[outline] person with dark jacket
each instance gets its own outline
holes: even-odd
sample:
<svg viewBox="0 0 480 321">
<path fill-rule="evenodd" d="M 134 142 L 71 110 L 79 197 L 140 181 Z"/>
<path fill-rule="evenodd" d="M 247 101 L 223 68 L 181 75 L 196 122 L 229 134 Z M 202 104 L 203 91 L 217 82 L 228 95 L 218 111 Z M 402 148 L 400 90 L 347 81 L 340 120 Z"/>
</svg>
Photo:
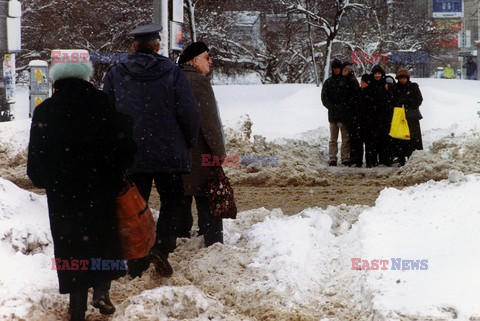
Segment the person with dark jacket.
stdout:
<svg viewBox="0 0 480 321">
<path fill-rule="evenodd" d="M 210 72 L 212 62 L 207 44 L 200 42 L 194 42 L 185 48 L 179 59 L 178 63 L 185 73 L 193 89 L 200 111 L 200 126 L 198 142 L 192 153 L 192 169 L 191 173 L 184 175 L 183 179 L 185 192 L 184 203 L 184 208 L 178 229 L 178 236 L 189 237 L 193 222 L 191 206 L 194 195 L 198 214 L 199 235 L 204 235 L 204 242 L 207 247 L 217 242 L 223 243 L 223 232 L 222 219 L 213 217 L 209 208 L 207 193 L 208 183 L 217 172 L 219 166 L 202 166 L 202 155 L 208 155 L 209 160 L 217 156 L 220 161 L 226 154 L 225 143 L 220 115 L 213 90 L 210 81 L 207 76 Z"/>
<path fill-rule="evenodd" d="M 355 96 L 355 102 L 352 106 L 351 111 L 351 122 L 349 127 L 351 151 L 351 162 L 356 167 L 363 167 L 364 143 L 365 145 L 366 162 L 370 164 L 374 161 L 372 159 L 376 153 L 374 143 L 375 139 L 369 136 L 375 126 L 369 120 L 370 109 L 373 105 L 373 99 L 371 96 L 369 86 L 371 82 L 371 76 L 368 74 L 364 74 L 361 78 L 360 87 Z"/>
<path fill-rule="evenodd" d="M 150 196 L 153 180 L 160 196 L 161 206 L 157 226 L 156 242 L 148 257 L 149 261 L 154 263 L 157 273 L 165 277 L 171 276 L 173 271 L 167 257 L 176 247 L 176 233 L 177 217 L 182 210 L 183 190 L 182 175 L 191 171 L 192 162 L 191 150 L 195 146 L 199 127 L 199 113 L 196 100 L 188 80 L 178 66 L 167 58 L 158 54 L 160 47 L 160 25 L 145 25 L 134 30 L 129 34 L 134 38 L 132 47 L 135 52 L 128 56 L 128 61 L 116 65 L 109 70 L 105 76 L 103 89 L 117 110 L 132 117 L 134 121 L 133 133 L 137 148 L 133 164 L 127 172 L 147 202 Z M 132 266 L 132 276 L 140 275 L 149 266 L 146 259 L 129 262 L 129 271 Z"/>
<path fill-rule="evenodd" d="M 109 298 L 110 281 L 124 275 L 126 267 L 106 270 L 94 268 L 92 260 L 122 260 L 122 254 L 119 242 L 115 204 L 115 200 L 123 186 L 122 173 L 132 164 L 135 147 L 132 137 L 132 122 L 112 109 L 107 96 L 87 81 L 93 72 L 91 62 L 85 62 L 54 63 L 50 71 L 54 91 L 53 95 L 35 108 L 32 120 L 28 153 L 27 174 L 35 186 L 46 189 L 50 222 L 60 294 L 70 293 L 70 320 L 84 320 L 87 304 L 88 288 L 94 287 L 93 306 L 100 309 L 101 314 L 112 314 L 116 310 Z M 72 55 L 78 51 L 64 51 Z"/>
<path fill-rule="evenodd" d="M 358 113 L 358 101 L 359 89 L 360 89 L 358 81 L 355 76 L 353 67 L 350 62 L 344 62 L 343 64 L 342 75 L 347 78 L 348 98 L 348 117 L 346 121 L 348 127 L 350 150 L 350 163 L 349 165 L 358 163 L 353 161 L 352 157 L 358 158 L 358 154 L 361 153 L 363 158 L 363 146 L 361 152 L 358 150 L 359 144 L 358 140 L 360 136 L 358 123 L 354 124 L 353 114 L 356 110 Z"/>
<path fill-rule="evenodd" d="M 350 101 L 349 90 L 346 77 L 342 76 L 342 64 L 340 60 L 334 59 L 331 64 L 332 74 L 324 83 L 322 89 L 321 97 L 323 105 L 328 109 L 328 120 L 330 124 L 329 158 L 329 166 L 337 166 L 338 142 L 338 136 L 340 130 L 342 138 L 341 151 L 341 163 L 349 167 L 350 163 L 350 153 L 349 136 L 347 126 L 349 115 L 349 103 Z"/>
<path fill-rule="evenodd" d="M 472 80 L 476 80 L 477 72 L 477 64 L 473 61 L 472 57 L 469 57 L 467 61 L 463 66 L 463 68 L 466 68 L 466 73 L 467 79 Z"/>
<path fill-rule="evenodd" d="M 398 82 L 393 91 L 392 107 L 400 107 L 403 105 L 405 109 L 407 121 L 410 133 L 410 140 L 405 140 L 393 139 L 394 145 L 394 156 L 397 156 L 399 160 L 400 166 L 404 166 L 406 159 L 404 158 L 409 158 L 414 150 L 423 150 L 422 136 L 421 135 L 420 120 L 422 117 L 418 107 L 422 104 L 423 98 L 419 88 L 418 84 L 410 81 L 410 75 L 407 69 L 399 69 L 396 76 Z"/>
<path fill-rule="evenodd" d="M 386 83 L 384 69 L 379 65 L 377 65 L 372 68 L 372 82 L 370 85 L 370 92 L 373 99 L 373 104 L 370 110 L 369 116 L 373 126 L 369 130 L 373 131 L 371 136 L 375 141 L 377 155 L 369 162 L 367 162 L 367 167 L 374 167 L 380 164 L 391 166 L 391 141 L 389 135 L 391 120 L 391 107 L 390 109 L 391 97 L 390 86 Z"/>
</svg>

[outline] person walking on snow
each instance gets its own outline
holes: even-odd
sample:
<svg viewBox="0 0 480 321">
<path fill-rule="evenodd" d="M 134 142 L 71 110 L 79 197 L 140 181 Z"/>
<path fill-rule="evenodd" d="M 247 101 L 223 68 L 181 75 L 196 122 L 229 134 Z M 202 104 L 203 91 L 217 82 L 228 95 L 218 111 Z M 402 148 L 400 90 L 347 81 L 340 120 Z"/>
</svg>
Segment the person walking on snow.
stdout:
<svg viewBox="0 0 480 321">
<path fill-rule="evenodd" d="M 112 105 L 120 112 L 131 116 L 134 121 L 133 133 L 137 148 L 133 165 L 129 168 L 128 174 L 148 203 L 153 181 L 160 197 L 161 205 L 156 232 L 156 242 L 147 259 L 129 260 L 129 272 L 133 276 L 139 276 L 149 265 L 149 261 L 153 263 L 158 274 L 165 277 L 171 276 L 173 272 L 167 256 L 176 249 L 177 227 L 177 219 L 183 208 L 182 202 L 184 193 L 182 175 L 191 171 L 192 162 L 191 151 L 196 143 L 199 127 L 199 113 L 196 100 L 191 87 L 185 75 L 175 63 L 159 54 L 161 25 L 154 25 L 139 26 L 129 34 L 133 37 L 132 48 L 135 52 L 128 57 L 128 61 L 120 63 L 109 70 L 104 79 L 104 90 L 109 97 Z"/>
<path fill-rule="evenodd" d="M 125 275 L 124 269 L 98 269 L 93 267 L 92 259 L 119 261 L 123 259 L 118 233 L 115 200 L 123 187 L 122 174 L 132 163 L 135 147 L 132 136 L 132 123 L 130 119 L 116 112 L 110 105 L 107 96 L 88 82 L 94 70 L 90 61 L 79 61 L 80 54 L 89 54 L 85 51 L 64 51 L 64 56 L 69 54 L 68 62 L 53 63 L 50 72 L 54 91 L 52 96 L 35 108 L 32 120 L 28 152 L 27 173 L 33 184 L 46 190 L 49 214 L 60 293 L 70 293 L 69 313 L 71 321 L 84 321 L 87 308 L 88 288 L 93 287 L 93 306 L 99 309 L 101 314 L 114 314 L 115 308 L 109 297 L 110 281 Z"/>
<path fill-rule="evenodd" d="M 202 153 L 220 159 L 226 155 L 226 149 L 221 120 L 212 86 L 207 76 L 210 72 L 212 61 L 209 50 L 206 44 L 202 42 L 194 42 L 185 48 L 179 59 L 178 63 L 186 75 L 193 89 L 200 111 L 200 126 L 198 142 L 192 152 L 192 169 L 191 173 L 184 175 L 183 179 L 185 192 L 184 203 L 184 210 L 179 220 L 178 231 L 178 236 L 189 237 L 193 222 L 192 213 L 192 201 L 194 196 L 198 214 L 199 235 L 204 235 L 204 243 L 207 247 L 217 242 L 223 243 L 223 233 L 222 218 L 213 216 L 210 210 L 208 200 L 208 184 L 213 176 L 217 174 L 218 166 L 202 166 Z"/>
</svg>

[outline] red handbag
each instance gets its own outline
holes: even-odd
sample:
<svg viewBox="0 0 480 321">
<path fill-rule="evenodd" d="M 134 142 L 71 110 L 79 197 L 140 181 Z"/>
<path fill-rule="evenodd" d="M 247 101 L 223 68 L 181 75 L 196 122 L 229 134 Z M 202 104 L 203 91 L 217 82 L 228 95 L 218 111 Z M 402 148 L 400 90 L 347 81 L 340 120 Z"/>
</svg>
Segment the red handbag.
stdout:
<svg viewBox="0 0 480 321">
<path fill-rule="evenodd" d="M 125 173 L 124 179 L 125 187 L 115 201 L 116 205 L 116 210 L 118 221 L 118 231 L 124 260 L 125 259 L 136 259 L 145 257 L 153 246 L 156 238 L 156 228 L 154 219 L 151 211 L 148 205 L 141 195 L 137 188 Z"/>
<path fill-rule="evenodd" d="M 234 193 L 233 189 L 230 184 L 229 180 L 226 176 L 221 166 L 214 171 L 214 175 L 210 181 L 208 185 L 207 193 L 209 206 L 210 211 L 214 217 L 228 218 L 235 219 L 237 214 L 237 210 L 234 197 Z"/>
</svg>

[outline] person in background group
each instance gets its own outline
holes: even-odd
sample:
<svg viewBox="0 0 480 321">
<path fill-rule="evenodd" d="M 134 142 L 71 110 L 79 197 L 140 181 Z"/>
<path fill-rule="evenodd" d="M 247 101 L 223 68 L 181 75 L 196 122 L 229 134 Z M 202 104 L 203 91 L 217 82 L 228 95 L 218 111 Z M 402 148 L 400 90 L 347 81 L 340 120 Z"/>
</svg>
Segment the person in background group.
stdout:
<svg viewBox="0 0 480 321">
<path fill-rule="evenodd" d="M 321 98 L 323 104 L 328 110 L 328 120 L 330 124 L 329 158 L 329 166 L 337 166 L 338 142 L 338 138 L 339 130 L 341 133 L 342 140 L 341 147 L 341 161 L 343 165 L 350 166 L 350 153 L 349 136 L 347 127 L 347 123 L 349 116 L 349 102 L 350 104 L 349 90 L 346 77 L 342 76 L 342 64 L 340 60 L 334 59 L 331 64 L 332 74 L 325 82 L 322 88 Z"/>
<path fill-rule="evenodd" d="M 407 157 L 408 159 L 414 150 L 423 150 L 423 146 L 421 134 L 420 122 L 419 122 L 422 117 L 418 107 L 422 104 L 423 98 L 419 88 L 418 84 L 410 81 L 410 76 L 408 70 L 404 69 L 398 69 L 396 76 L 398 82 L 393 91 L 392 96 L 392 107 L 400 107 L 403 105 L 405 109 L 407 121 L 410 132 L 410 140 L 402 140 L 394 139 L 394 155 L 399 158 L 400 167 L 404 165 Z"/>
<path fill-rule="evenodd" d="M 212 177 L 217 173 L 218 167 L 202 166 L 202 154 L 207 154 L 211 157 L 215 156 L 219 159 L 226 155 L 226 149 L 221 120 L 214 93 L 210 81 L 207 76 L 210 72 L 212 61 L 209 50 L 206 44 L 202 42 L 194 42 L 185 48 L 179 59 L 178 63 L 185 73 L 191 85 L 197 101 L 200 112 L 200 126 L 198 142 L 192 153 L 192 169 L 191 173 L 184 175 L 183 180 L 185 192 L 184 203 L 184 209 L 179 220 L 177 236 L 182 237 L 189 237 L 193 223 L 192 212 L 192 201 L 194 196 L 198 214 L 199 235 L 204 235 L 204 242 L 207 247 L 217 242 L 223 243 L 223 233 L 222 218 L 215 218 L 210 212 L 207 193 L 208 184 Z"/>
<path fill-rule="evenodd" d="M 348 106 L 348 117 L 346 121 L 348 125 L 349 140 L 350 150 L 350 163 L 345 165 L 349 166 L 355 162 L 351 159 L 353 154 L 355 158 L 359 156 L 357 155 L 360 151 L 354 149 L 359 148 L 358 139 L 360 134 L 358 129 L 360 128 L 352 124 L 353 120 L 353 116 L 354 110 L 358 110 L 358 102 L 359 84 L 357 79 L 355 76 L 353 67 L 350 62 L 344 62 L 343 64 L 342 75 L 347 78 L 348 95 L 349 99 Z M 363 145 L 361 152 L 363 158 Z"/>
<path fill-rule="evenodd" d="M 376 138 L 375 134 L 377 125 L 372 121 L 372 117 L 371 109 L 373 105 L 373 100 L 371 96 L 369 86 L 371 82 L 371 77 L 368 73 L 361 76 L 360 88 L 357 93 L 355 102 L 352 106 L 351 113 L 351 122 L 349 127 L 351 151 L 350 157 L 352 165 L 356 167 L 363 167 L 364 146 L 365 144 L 365 155 L 366 161 L 369 165 L 374 162 L 372 158 L 376 156 L 376 143 L 375 145 Z"/>
<path fill-rule="evenodd" d="M 370 90 L 373 100 L 373 105 L 371 109 L 371 117 L 376 126 L 375 141 L 376 139 L 376 149 L 377 155 L 370 160 L 373 162 L 367 162 L 367 167 L 374 167 L 380 164 L 387 166 L 391 166 L 391 154 L 390 138 L 388 134 L 390 129 L 391 119 L 390 97 L 391 93 L 389 91 L 390 87 L 386 82 L 384 69 L 379 65 L 377 65 L 372 68 L 372 81 L 370 86 Z"/>
<path fill-rule="evenodd" d="M 467 79 L 472 80 L 476 80 L 477 78 L 477 64 L 474 62 L 472 57 L 469 57 L 467 61 L 463 66 L 463 68 L 466 68 L 466 73 Z"/>
<path fill-rule="evenodd" d="M 109 297 L 110 281 L 124 275 L 125 271 L 119 269 L 97 270 L 84 264 L 80 269 L 78 263 L 84 260 L 89 262 L 93 259 L 110 260 L 123 260 L 118 233 L 115 200 L 123 187 L 122 174 L 132 163 L 135 146 L 132 137 L 132 125 L 128 118 L 116 112 L 110 105 L 107 96 L 88 82 L 94 70 L 90 62 L 67 63 L 55 63 L 50 70 L 50 77 L 53 81 L 54 95 L 35 108 L 32 120 L 28 153 L 27 173 L 35 186 L 46 189 L 51 229 L 54 247 L 55 260 L 60 260 L 60 265 L 57 269 L 60 293 L 70 293 L 69 313 L 71 321 L 84 321 L 87 308 L 88 288 L 93 287 L 93 306 L 100 309 L 100 314 L 113 314 L 116 310 Z M 75 54 L 79 56 L 79 51 L 70 51 L 70 58 Z M 71 269 L 65 269 L 65 261 Z M 78 269 L 73 268 L 76 260 Z"/>
<path fill-rule="evenodd" d="M 156 232 L 156 243 L 147 258 L 129 262 L 129 273 L 133 276 L 139 276 L 149 265 L 148 260 L 153 263 L 158 274 L 165 277 L 171 276 L 173 271 L 167 257 L 176 247 L 177 229 L 177 218 L 183 207 L 182 202 L 184 193 L 182 175 L 191 171 L 192 162 L 191 151 L 196 143 L 199 125 L 199 113 L 196 100 L 191 87 L 184 73 L 169 59 L 158 54 L 160 47 L 160 25 L 146 25 L 133 30 L 130 34 L 133 38 L 132 48 L 135 52 L 128 57 L 128 61 L 112 67 L 107 73 L 104 79 L 104 90 L 117 110 L 132 117 L 134 121 L 134 139 L 138 148 L 133 165 L 129 168 L 128 174 L 148 203 L 153 181 L 160 196 L 161 205 Z"/>
</svg>

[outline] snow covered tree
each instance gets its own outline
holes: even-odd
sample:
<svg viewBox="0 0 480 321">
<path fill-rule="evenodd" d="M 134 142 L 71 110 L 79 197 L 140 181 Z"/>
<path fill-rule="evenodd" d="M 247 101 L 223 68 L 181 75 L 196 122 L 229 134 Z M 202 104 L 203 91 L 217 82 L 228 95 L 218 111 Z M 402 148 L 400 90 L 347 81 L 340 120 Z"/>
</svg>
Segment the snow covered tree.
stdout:
<svg viewBox="0 0 480 321">
<path fill-rule="evenodd" d="M 359 9 L 364 7 L 364 5 L 354 0 L 332 0 L 324 1 L 302 0 L 281 0 L 281 3 L 285 5 L 290 12 L 298 13 L 308 17 L 307 23 L 312 27 L 322 33 L 322 36 L 318 36 L 317 39 L 321 39 L 320 45 L 325 46 L 322 64 L 323 64 L 323 72 L 321 76 L 325 81 L 328 77 L 329 73 L 330 60 L 332 55 L 332 47 L 341 27 L 343 27 L 343 19 L 346 14 L 355 9 Z"/>
<path fill-rule="evenodd" d="M 35 59 L 50 60 L 50 54 L 52 49 L 78 48 L 90 51 L 113 52 L 128 52 L 130 45 L 128 38 L 128 32 L 136 26 L 143 23 L 150 23 L 152 19 L 152 5 L 150 0 L 106 0 L 102 1 L 90 0 L 84 0 L 80 2 L 73 2 L 66 0 L 25 0 L 21 2 L 23 7 L 22 28 L 22 46 L 23 50 L 18 63 L 19 70 L 26 69 L 30 60 Z M 97 85 L 101 82 L 104 73 L 110 64 L 106 62 L 96 64 L 93 80 Z"/>
</svg>

